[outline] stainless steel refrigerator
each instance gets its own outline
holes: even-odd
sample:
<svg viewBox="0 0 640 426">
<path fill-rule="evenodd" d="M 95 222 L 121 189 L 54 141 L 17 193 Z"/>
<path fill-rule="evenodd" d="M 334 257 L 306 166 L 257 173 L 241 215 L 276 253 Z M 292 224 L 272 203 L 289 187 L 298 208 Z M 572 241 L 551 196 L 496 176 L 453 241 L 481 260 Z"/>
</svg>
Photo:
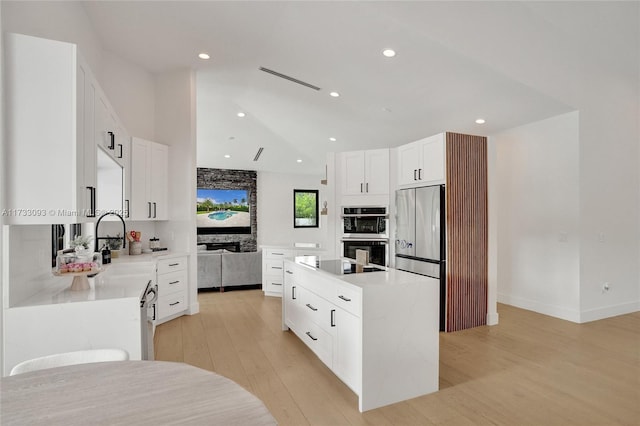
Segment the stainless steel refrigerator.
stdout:
<svg viewBox="0 0 640 426">
<path fill-rule="evenodd" d="M 446 289 L 445 190 L 444 185 L 437 185 L 408 189 L 396 190 L 396 224 L 395 247 L 395 268 L 402 270 L 432 277 L 440 280 L 440 331 L 444 330 L 446 311 Z"/>
</svg>

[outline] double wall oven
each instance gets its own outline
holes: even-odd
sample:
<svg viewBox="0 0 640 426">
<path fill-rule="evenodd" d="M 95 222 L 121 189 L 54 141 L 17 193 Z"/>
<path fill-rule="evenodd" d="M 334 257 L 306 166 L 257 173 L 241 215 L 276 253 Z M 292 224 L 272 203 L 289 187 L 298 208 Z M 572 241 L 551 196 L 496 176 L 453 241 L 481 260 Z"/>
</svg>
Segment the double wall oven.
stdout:
<svg viewBox="0 0 640 426">
<path fill-rule="evenodd" d="M 365 250 L 369 252 L 369 262 L 377 265 L 388 266 L 388 251 L 389 238 L 388 234 L 389 222 L 388 208 L 385 206 L 346 206 L 342 208 L 342 230 L 341 245 L 343 257 L 355 259 L 356 255 L 356 250 Z"/>
</svg>

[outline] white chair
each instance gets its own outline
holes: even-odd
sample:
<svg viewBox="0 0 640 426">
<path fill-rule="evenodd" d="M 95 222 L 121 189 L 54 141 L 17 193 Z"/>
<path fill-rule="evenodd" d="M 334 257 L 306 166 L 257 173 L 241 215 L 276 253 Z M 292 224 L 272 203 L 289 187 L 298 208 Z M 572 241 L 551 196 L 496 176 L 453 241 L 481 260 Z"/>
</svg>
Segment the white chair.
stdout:
<svg viewBox="0 0 640 426">
<path fill-rule="evenodd" d="M 50 355 L 24 361 L 14 366 L 10 373 L 11 376 L 18 374 L 44 369 L 72 365 L 98 362 L 113 361 L 122 361 L 130 359 L 127 351 L 120 349 L 96 349 L 94 350 L 86 350 L 64 353 Z"/>
</svg>

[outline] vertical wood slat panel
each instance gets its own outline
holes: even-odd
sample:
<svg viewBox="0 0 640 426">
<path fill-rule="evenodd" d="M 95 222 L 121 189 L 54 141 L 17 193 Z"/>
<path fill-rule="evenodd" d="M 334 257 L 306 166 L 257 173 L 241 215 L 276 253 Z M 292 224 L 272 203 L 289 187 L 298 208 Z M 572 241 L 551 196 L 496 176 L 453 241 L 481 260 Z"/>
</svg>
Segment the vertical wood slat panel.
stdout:
<svg viewBox="0 0 640 426">
<path fill-rule="evenodd" d="M 447 310 L 446 331 L 455 331 L 486 324 L 488 280 L 488 232 L 486 137 L 446 133 L 446 162 L 447 270 Z"/>
</svg>

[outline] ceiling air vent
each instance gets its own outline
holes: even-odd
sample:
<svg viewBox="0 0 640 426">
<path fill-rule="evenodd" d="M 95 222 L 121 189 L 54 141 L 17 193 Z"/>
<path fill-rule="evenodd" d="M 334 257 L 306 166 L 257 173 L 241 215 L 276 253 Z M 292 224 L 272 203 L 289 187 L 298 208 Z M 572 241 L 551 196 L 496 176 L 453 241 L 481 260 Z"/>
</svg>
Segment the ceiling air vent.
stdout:
<svg viewBox="0 0 640 426">
<path fill-rule="evenodd" d="M 259 70 L 273 75 L 280 78 L 296 83 L 315 90 L 317 91 L 321 90 L 319 87 L 292 77 L 286 75 L 270 69 L 263 67 L 259 67 Z"/>
<path fill-rule="evenodd" d="M 253 160 L 254 162 L 259 160 L 259 158 L 262 153 L 264 148 L 262 147 L 260 147 L 257 152 Z"/>
</svg>

